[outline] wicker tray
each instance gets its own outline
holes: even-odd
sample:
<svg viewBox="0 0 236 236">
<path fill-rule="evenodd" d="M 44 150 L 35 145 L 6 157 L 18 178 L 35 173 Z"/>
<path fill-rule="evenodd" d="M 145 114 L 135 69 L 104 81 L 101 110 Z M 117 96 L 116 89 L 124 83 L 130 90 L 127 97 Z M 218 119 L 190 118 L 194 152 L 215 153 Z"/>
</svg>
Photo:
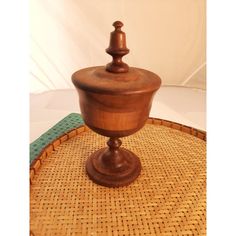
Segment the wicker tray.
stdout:
<svg viewBox="0 0 236 236">
<path fill-rule="evenodd" d="M 206 235 L 206 157 L 206 136 L 205 132 L 164 120 L 150 118 L 143 129 L 131 136 L 122 138 L 122 145 L 138 155 L 142 164 L 142 172 L 136 181 L 127 187 L 115 188 L 108 188 L 94 184 L 85 173 L 85 162 L 88 156 L 96 150 L 105 146 L 107 138 L 96 134 L 83 125 L 64 134 L 47 144 L 40 153 L 31 160 L 30 177 L 30 221 L 31 235 L 39 236 L 54 235 L 163 235 Z"/>
</svg>

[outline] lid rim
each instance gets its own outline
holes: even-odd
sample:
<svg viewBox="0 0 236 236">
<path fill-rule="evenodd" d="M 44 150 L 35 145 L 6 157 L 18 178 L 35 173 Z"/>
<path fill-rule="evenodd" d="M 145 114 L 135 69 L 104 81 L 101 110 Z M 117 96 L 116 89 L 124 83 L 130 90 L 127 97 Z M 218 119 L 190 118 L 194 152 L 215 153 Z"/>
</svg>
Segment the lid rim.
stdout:
<svg viewBox="0 0 236 236">
<path fill-rule="evenodd" d="M 83 91 L 97 94 L 112 95 L 129 95 L 133 94 L 134 95 L 150 93 L 157 91 L 160 88 L 161 84 L 159 86 L 152 89 L 132 90 L 123 91 L 115 90 L 117 91 L 105 90 L 101 90 L 103 89 L 89 87 L 76 83 L 73 82 L 76 87 L 76 89 L 83 90 Z"/>
<path fill-rule="evenodd" d="M 84 68 L 72 74 L 72 81 L 76 88 L 86 91 L 94 93 L 116 95 L 122 95 L 141 94 L 150 93 L 155 91 L 159 89 L 161 85 L 161 78 L 153 72 L 143 69 L 136 68 L 131 66 L 129 72 L 125 73 L 111 73 L 106 71 L 104 66 L 98 66 L 96 67 L 92 67 Z"/>
</svg>

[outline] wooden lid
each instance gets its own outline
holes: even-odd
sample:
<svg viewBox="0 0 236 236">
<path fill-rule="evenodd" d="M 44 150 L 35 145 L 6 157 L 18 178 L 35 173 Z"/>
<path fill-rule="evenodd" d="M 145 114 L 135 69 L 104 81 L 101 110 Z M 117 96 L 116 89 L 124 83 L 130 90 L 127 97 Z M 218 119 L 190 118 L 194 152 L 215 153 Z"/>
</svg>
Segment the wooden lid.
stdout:
<svg viewBox="0 0 236 236">
<path fill-rule="evenodd" d="M 105 66 L 99 66 L 97 67 L 92 67 L 83 69 L 76 72 L 72 75 L 72 79 L 75 86 L 83 90 L 91 92 L 109 94 L 121 94 L 140 93 L 144 93 L 153 91 L 158 89 L 161 83 L 161 79 L 155 74 L 147 70 L 130 67 L 129 72 L 125 73 L 111 73 L 105 70 Z"/>
<path fill-rule="evenodd" d="M 126 37 L 125 33 L 121 29 L 124 23 L 117 21 L 113 23 L 115 29 L 110 36 L 110 45 L 105 51 L 112 56 L 113 60 L 105 66 L 91 67 L 79 70 L 72 75 L 72 80 L 75 86 L 83 90 L 96 93 L 111 94 L 122 94 L 145 93 L 154 91 L 160 88 L 161 80 L 159 76 L 149 71 L 142 69 L 138 68 L 130 67 L 122 61 L 122 57 L 127 54 L 129 50 L 126 46 Z"/>
</svg>

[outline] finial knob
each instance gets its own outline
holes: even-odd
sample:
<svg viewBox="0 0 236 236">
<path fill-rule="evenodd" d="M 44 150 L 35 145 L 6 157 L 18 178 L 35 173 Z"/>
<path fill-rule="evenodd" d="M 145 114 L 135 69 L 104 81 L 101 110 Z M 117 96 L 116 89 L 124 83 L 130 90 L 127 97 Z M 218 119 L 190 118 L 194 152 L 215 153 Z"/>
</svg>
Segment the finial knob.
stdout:
<svg viewBox="0 0 236 236">
<path fill-rule="evenodd" d="M 121 28 L 123 25 L 124 24 L 120 21 L 116 21 L 112 24 L 115 28 L 115 30 L 114 31 L 110 33 L 110 44 L 106 51 L 109 54 L 113 57 L 113 61 L 110 63 L 106 65 L 106 70 L 113 73 L 121 73 L 128 72 L 129 68 L 129 66 L 125 63 L 122 61 L 122 57 L 127 54 L 128 54 L 129 50 L 126 46 L 126 37 L 125 33 L 121 30 Z"/>
</svg>

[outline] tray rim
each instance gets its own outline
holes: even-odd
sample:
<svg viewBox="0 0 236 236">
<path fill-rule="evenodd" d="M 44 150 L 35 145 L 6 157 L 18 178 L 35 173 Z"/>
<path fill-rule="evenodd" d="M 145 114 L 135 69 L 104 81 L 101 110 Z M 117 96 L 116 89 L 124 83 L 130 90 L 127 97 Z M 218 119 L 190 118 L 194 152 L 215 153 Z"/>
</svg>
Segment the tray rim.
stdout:
<svg viewBox="0 0 236 236">
<path fill-rule="evenodd" d="M 30 185 L 32 184 L 33 178 L 36 173 L 39 170 L 43 160 L 49 156 L 55 149 L 58 146 L 62 143 L 80 134 L 89 130 L 91 129 L 83 123 L 79 123 L 77 128 L 73 128 L 62 134 L 53 140 L 44 147 L 42 149 L 39 153 L 32 161 L 30 165 L 29 171 L 30 171 L 29 175 Z M 175 122 L 159 118 L 155 118 L 151 117 L 146 121 L 146 124 L 162 125 L 171 128 L 181 131 L 194 136 L 206 142 L 206 131 L 205 131 L 198 129 L 185 125 Z"/>
</svg>

